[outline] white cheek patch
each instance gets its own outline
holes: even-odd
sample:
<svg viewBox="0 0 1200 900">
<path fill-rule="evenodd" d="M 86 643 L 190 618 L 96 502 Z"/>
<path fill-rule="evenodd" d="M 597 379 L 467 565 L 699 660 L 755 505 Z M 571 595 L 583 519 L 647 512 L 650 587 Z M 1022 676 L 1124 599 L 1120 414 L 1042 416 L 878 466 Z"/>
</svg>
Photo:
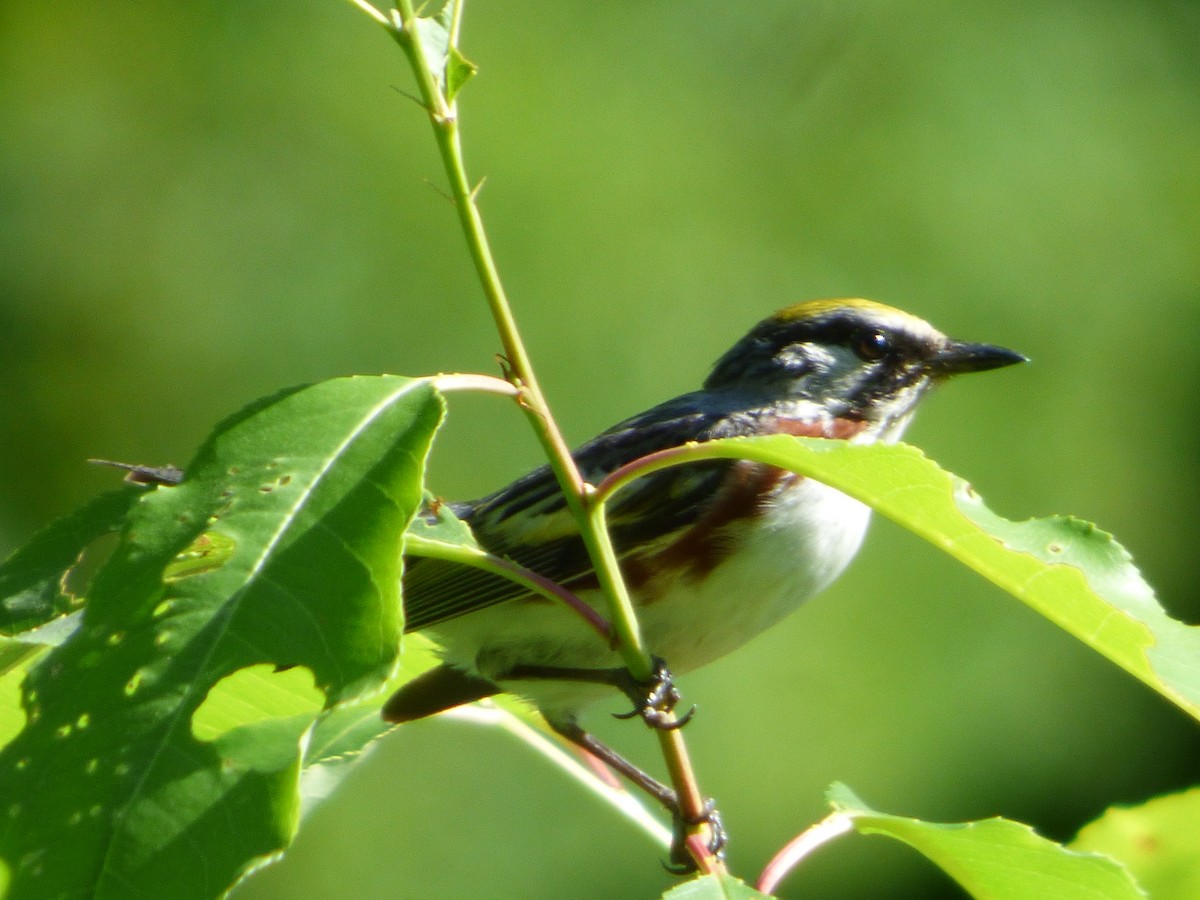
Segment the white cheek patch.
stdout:
<svg viewBox="0 0 1200 900">
<path fill-rule="evenodd" d="M 791 344 L 778 351 L 775 355 L 775 361 L 786 370 L 797 376 L 802 376 L 812 372 L 821 372 L 824 368 L 826 363 L 821 359 L 822 349 L 818 345 L 808 344 Z"/>
<path fill-rule="evenodd" d="M 795 344 L 788 349 L 809 360 L 814 370 L 823 373 L 830 373 L 844 367 L 839 361 L 844 348 L 814 343 Z"/>
<path fill-rule="evenodd" d="M 812 357 L 819 360 L 816 370 L 819 374 L 819 384 L 815 385 L 817 394 L 825 394 L 843 398 L 851 397 L 859 393 L 861 385 L 867 381 L 875 370 L 875 365 L 864 364 L 863 360 L 847 347 L 809 344 L 809 352 Z"/>
</svg>

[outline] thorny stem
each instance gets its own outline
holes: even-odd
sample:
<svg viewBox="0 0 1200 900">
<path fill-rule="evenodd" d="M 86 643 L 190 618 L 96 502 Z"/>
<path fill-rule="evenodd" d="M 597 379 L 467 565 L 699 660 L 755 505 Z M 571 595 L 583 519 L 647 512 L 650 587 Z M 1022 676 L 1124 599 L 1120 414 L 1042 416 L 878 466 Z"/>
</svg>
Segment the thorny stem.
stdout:
<svg viewBox="0 0 1200 900">
<path fill-rule="evenodd" d="M 452 199 L 488 304 L 494 318 L 511 374 L 510 380 L 522 390 L 523 405 L 541 441 L 556 475 L 577 508 L 582 509 L 583 481 L 547 406 L 519 332 L 498 273 L 478 208 L 465 171 L 456 102 L 447 97 L 422 47 L 411 0 L 399 0 L 396 23 L 389 30 L 405 52 L 413 68 L 450 184 Z M 459 15 L 460 0 L 455 0 L 455 20 Z"/>
<path fill-rule="evenodd" d="M 436 74 L 431 70 L 410 0 L 399 0 L 394 22 L 388 28 L 405 53 L 413 69 L 451 187 L 451 194 L 474 264 L 499 334 L 507 365 L 507 377 L 520 392 L 520 407 L 525 411 L 580 528 L 581 535 L 603 583 L 613 584 L 621 580 L 610 551 L 607 555 L 600 540 L 608 541 L 606 535 L 599 535 L 588 520 L 587 487 L 546 402 L 523 343 L 499 275 L 465 169 L 456 102 L 448 96 Z M 616 626 L 619 633 L 635 640 L 622 639 L 625 660 L 635 678 L 649 681 L 652 663 L 642 647 L 635 620 Z M 451 23 L 452 41 L 461 17 L 461 0 L 454 0 Z"/>
<path fill-rule="evenodd" d="M 520 392 L 520 402 L 538 438 L 575 519 L 610 607 L 610 613 L 620 652 L 632 676 L 639 681 L 651 681 L 654 665 L 641 637 L 639 626 L 605 524 L 603 497 L 597 498 L 583 479 L 545 399 L 521 339 L 497 269 L 464 164 L 456 102 L 446 88 L 445 70 L 441 78 L 431 69 L 411 0 L 398 0 L 390 21 L 363 0 L 351 0 L 385 27 L 402 48 L 414 72 L 450 184 L 451 194 L 480 281 L 500 337 L 508 367 L 507 377 Z M 685 819 L 702 822 L 705 803 L 698 789 L 682 737 L 678 730 L 659 730 L 661 748 Z M 464 0 L 452 0 L 448 48 L 455 53 Z M 696 853 L 698 866 L 706 873 L 725 872 L 724 864 L 709 853 Z M 694 831 L 702 836 L 708 826 L 701 824 Z M 694 848 L 707 842 L 701 840 L 688 843 Z"/>
</svg>

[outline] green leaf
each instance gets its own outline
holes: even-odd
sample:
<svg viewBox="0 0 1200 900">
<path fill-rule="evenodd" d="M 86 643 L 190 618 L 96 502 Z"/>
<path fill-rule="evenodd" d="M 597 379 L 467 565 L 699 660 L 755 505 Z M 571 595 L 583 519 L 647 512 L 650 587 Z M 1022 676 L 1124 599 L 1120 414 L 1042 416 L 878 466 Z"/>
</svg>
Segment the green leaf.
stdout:
<svg viewBox="0 0 1200 900">
<path fill-rule="evenodd" d="M 850 817 L 858 833 L 883 835 L 905 843 L 932 861 L 975 897 L 984 900 L 1137 900 L 1147 896 L 1123 867 L 1100 855 L 1073 851 L 1040 836 L 1026 825 L 999 818 L 952 824 L 932 823 L 878 812 L 868 807 L 844 785 L 833 784 L 827 796 L 835 809 Z"/>
<path fill-rule="evenodd" d="M 768 896 L 757 891 L 740 880 L 728 874 L 703 876 L 677 886 L 663 895 L 664 900 L 745 900 L 755 898 L 764 898 Z"/>
<path fill-rule="evenodd" d="M 411 634 L 405 637 L 400 666 L 383 690 L 378 691 L 366 698 L 326 713 L 313 729 L 306 745 L 300 783 L 301 817 L 306 816 L 330 794 L 379 737 L 396 727 L 382 719 L 381 708 L 392 692 L 402 684 L 441 662 L 434 645 L 425 635 Z"/>
<path fill-rule="evenodd" d="M 26 716 L 20 705 L 21 687 L 29 665 L 35 661 L 37 649 L 5 639 L 2 645 L 7 667 L 0 676 L 0 746 L 5 745 L 26 726 Z M 4 779 L 0 777 L 0 787 Z"/>
<path fill-rule="evenodd" d="M 450 31 L 454 4 L 447 2 L 435 17 L 416 17 L 414 24 L 415 28 L 415 38 L 427 66 L 434 76 L 447 103 L 452 102 L 459 91 L 477 71 L 477 66 L 461 54 L 458 49 L 450 44 Z"/>
<path fill-rule="evenodd" d="M 18 667 L 32 654 L 37 652 L 37 646 L 9 638 L 0 638 L 0 676 L 6 675 Z M 3 709 L 3 702 L 0 700 L 0 709 Z M 2 727 L 0 727 L 0 734 L 4 733 Z M 4 740 L 0 738 L 0 746 Z"/>
<path fill-rule="evenodd" d="M 307 733 L 299 773 L 299 819 L 301 824 L 316 807 L 333 793 L 355 765 L 369 753 L 378 739 L 398 727 L 383 720 L 380 709 L 392 692 L 403 683 L 440 662 L 433 643 L 422 634 L 410 634 L 405 637 L 400 667 L 384 688 L 356 701 L 323 712 Z M 253 744 L 245 746 L 242 732 L 235 730 L 217 740 L 225 754 L 236 756 L 244 749 L 253 751 Z M 270 862 L 271 858 L 262 858 L 252 862 L 241 874 L 239 882 Z M 277 720 L 274 727 L 287 728 L 287 721 Z M 261 741 L 261 735 L 252 735 L 253 741 Z M 311 722 L 311 715 L 299 725 Z"/>
<path fill-rule="evenodd" d="M 690 446 L 676 458 L 747 458 L 776 465 L 818 479 L 863 502 L 966 564 L 1135 676 L 1195 717 L 1200 719 L 1200 629 L 1169 618 L 1123 548 L 1110 535 L 1085 522 L 1062 515 L 1013 523 L 989 511 L 968 483 L 947 472 L 909 445 L 854 445 L 842 441 L 776 436 L 731 439 Z"/>
<path fill-rule="evenodd" d="M 218 426 L 177 486 L 154 488 L 139 495 L 119 544 L 92 584 L 80 629 L 33 667 L 22 690 L 27 726 L 0 755 L 0 855 L 10 870 L 12 899 L 70 895 L 122 898 L 212 897 L 225 891 L 254 861 L 285 848 L 297 828 L 302 748 L 320 710 L 355 702 L 386 683 L 395 668 L 402 623 L 399 589 L 401 536 L 420 500 L 425 455 L 443 413 L 441 400 L 428 382 L 388 376 L 336 379 L 262 400 Z"/>
<path fill-rule="evenodd" d="M 67 581 L 90 545 L 103 536 L 119 530 L 132 506 L 144 489 L 131 486 L 99 496 L 81 508 L 44 528 L 0 565 L 0 746 L 4 745 L 24 727 L 26 719 L 19 705 L 19 687 L 27 671 L 48 647 L 58 646 L 78 628 L 83 598 L 74 595 L 67 587 Z"/>
<path fill-rule="evenodd" d="M 483 553 L 466 522 L 458 518 L 447 504 L 427 495 L 420 511 L 411 521 L 405 535 L 406 542 L 424 545 L 431 548 L 439 547 L 448 551 L 465 550 L 470 553 Z"/>
<path fill-rule="evenodd" d="M 445 69 L 445 89 L 447 101 L 453 101 L 460 90 L 478 71 L 478 66 L 460 53 L 457 47 L 451 47 L 448 54 Z"/>
<path fill-rule="evenodd" d="M 82 612 L 76 612 L 54 618 L 42 625 L 23 631 L 12 637 L 0 637 L 0 674 L 6 673 L 18 666 L 28 666 L 28 657 L 48 647 L 59 646 L 75 633 L 82 619 Z"/>
<path fill-rule="evenodd" d="M 314 684 L 311 671 L 304 667 L 293 667 L 281 671 L 268 664 L 258 664 L 239 669 L 213 685 L 202 703 L 194 712 L 191 719 L 192 733 L 198 740 L 210 742 L 219 740 L 232 731 L 275 719 L 306 716 L 309 722 L 322 710 L 324 697 Z"/>
<path fill-rule="evenodd" d="M 1158 900 L 1192 900 L 1200 896 L 1200 786 L 1180 793 L 1155 798 L 1139 806 L 1111 808 L 1096 820 L 1084 827 L 1070 846 L 1075 850 L 1104 854 L 1124 864 L 1134 875 L 1150 896 Z"/>
<path fill-rule="evenodd" d="M 65 591 L 64 583 L 86 548 L 97 539 L 120 528 L 133 504 L 145 490 L 131 487 L 101 495 L 83 507 L 44 528 L 0 565 L 0 635 L 14 635 L 42 625 L 79 607 L 82 603 Z"/>
<path fill-rule="evenodd" d="M 77 630 L 82 614 L 78 612 L 56 618 L 39 627 L 22 632 L 15 637 L 0 637 L 0 747 L 4 746 L 25 726 L 26 717 L 21 707 L 21 685 L 29 669 L 49 647 L 58 646 L 70 637 Z"/>
</svg>

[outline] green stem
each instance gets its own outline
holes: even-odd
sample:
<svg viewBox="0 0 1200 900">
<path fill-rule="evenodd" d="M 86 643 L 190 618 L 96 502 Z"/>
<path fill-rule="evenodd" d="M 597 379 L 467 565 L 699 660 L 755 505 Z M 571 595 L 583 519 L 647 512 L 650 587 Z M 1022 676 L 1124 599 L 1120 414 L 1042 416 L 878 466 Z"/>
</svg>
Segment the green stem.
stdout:
<svg viewBox="0 0 1200 900">
<path fill-rule="evenodd" d="M 653 668 L 651 660 L 642 638 L 636 612 L 624 580 L 620 575 L 619 564 L 607 526 L 606 505 L 602 502 L 594 502 L 594 491 L 588 490 L 589 527 L 596 541 L 599 559 L 593 557 L 598 582 L 610 605 L 610 616 L 618 646 L 631 652 L 624 655 L 630 672 L 638 681 L 647 682 L 653 677 Z"/>
<path fill-rule="evenodd" d="M 476 548 L 423 537 L 410 532 L 405 535 L 404 552 L 414 556 L 434 558 L 475 567 L 514 582 L 530 592 L 539 594 L 553 601 L 560 602 L 572 609 L 594 629 L 602 640 L 610 643 L 614 634 L 612 626 L 591 607 L 567 589 L 533 571 L 508 560 Z"/>
<path fill-rule="evenodd" d="M 398 0 L 399 23 L 391 32 L 407 55 L 418 81 L 418 86 L 432 125 L 436 142 L 450 183 L 450 191 L 467 243 L 470 254 L 499 334 L 512 379 L 523 391 L 523 406 L 534 425 L 557 477 L 579 504 L 583 483 L 569 450 L 547 407 L 507 299 L 465 169 L 456 103 L 444 95 L 422 49 L 411 0 Z M 456 8 L 454 14 L 456 22 L 460 11 Z"/>
<path fill-rule="evenodd" d="M 544 397 L 515 322 L 465 170 L 456 103 L 445 95 L 422 47 L 411 0 L 398 0 L 397 20 L 389 30 L 404 51 L 412 66 L 450 184 L 450 189 L 471 256 L 500 337 L 511 380 L 521 391 L 521 406 L 530 421 L 576 521 L 602 584 L 616 584 L 621 580 L 610 545 L 606 553 L 607 536 L 600 536 L 589 520 L 586 498 L 588 490 Z M 623 658 L 636 679 L 649 678 L 652 664 L 638 641 L 632 645 L 620 642 Z M 628 621 L 631 604 L 614 604 L 614 626 L 619 634 L 637 634 L 637 625 Z M 452 32 L 456 32 L 461 13 L 461 2 L 457 2 L 452 12 Z"/>
<path fill-rule="evenodd" d="M 423 46 L 411 0 L 397 0 L 398 7 L 387 28 L 406 54 L 414 73 L 450 183 L 451 195 L 465 235 L 469 251 L 502 342 L 510 380 L 521 392 L 519 400 L 536 434 L 576 522 L 608 602 L 619 651 L 634 679 L 647 682 L 652 676 L 653 664 L 642 640 L 634 608 L 624 584 L 605 522 L 604 504 L 593 500 L 591 486 L 586 484 L 546 402 L 521 339 L 497 269 L 464 164 L 456 102 L 439 84 Z M 661 731 L 660 742 L 685 818 L 699 821 L 704 806 L 679 731 Z M 455 52 L 463 0 L 452 0 L 448 40 L 449 51 Z M 696 861 L 705 872 L 725 871 L 720 861 L 700 853 Z"/>
<path fill-rule="evenodd" d="M 637 479 L 661 470 L 688 463 L 720 458 L 739 459 L 735 451 L 731 451 L 724 445 L 714 442 L 686 444 L 651 453 L 630 462 L 609 473 L 593 490 L 594 502 L 605 503 L 617 492 Z"/>
</svg>

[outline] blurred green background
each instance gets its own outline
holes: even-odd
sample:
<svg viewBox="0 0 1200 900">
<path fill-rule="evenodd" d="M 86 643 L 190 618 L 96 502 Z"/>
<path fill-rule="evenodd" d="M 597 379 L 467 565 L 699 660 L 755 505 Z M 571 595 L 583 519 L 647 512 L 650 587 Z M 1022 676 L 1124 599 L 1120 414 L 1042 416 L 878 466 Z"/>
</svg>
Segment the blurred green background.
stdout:
<svg viewBox="0 0 1200 900">
<path fill-rule="evenodd" d="M 956 336 L 1005 344 L 1029 354 L 1034 365 L 962 381 L 929 402 L 908 436 L 1013 519 L 1069 511 L 1117 533 L 1176 616 L 1198 621 L 1200 326 L 1200 8 L 1193 1 L 594 3 L 470 3 L 463 45 L 482 70 L 462 97 L 467 154 L 504 276 L 543 382 L 572 442 L 699 382 L 726 346 L 771 309 L 809 297 L 867 295 L 914 311 Z M 84 458 L 183 463 L 218 418 L 282 386 L 353 372 L 496 371 L 494 337 L 446 199 L 440 165 L 397 47 L 348 3 L 4 1 L 0 6 L 0 534 L 0 554 L 116 480 Z M 944 820 L 1006 814 L 1063 839 L 1105 807 L 1200 782 L 1200 735 L 1192 722 L 1103 660 L 948 558 L 886 523 L 877 523 L 859 561 L 828 594 L 741 652 L 682 681 L 701 711 L 687 732 L 705 790 L 719 798 L 732 836 L 731 866 L 751 878 L 781 843 L 824 812 L 823 788 L 840 778 L 881 809 Z M 294 852 L 241 888 L 238 898 L 649 897 L 671 882 L 640 834 L 511 740 L 461 724 L 427 721 L 392 734 L 300 834 Z M 481 494 L 537 463 L 523 420 L 495 398 L 456 398 L 433 463 L 433 487 L 448 498 Z M 878 838 L 847 838 L 820 853 L 782 889 L 783 896 L 849 898 L 958 896 L 931 866 Z M 596 729 L 635 758 L 653 764 L 653 740 L 597 710 Z"/>
</svg>

